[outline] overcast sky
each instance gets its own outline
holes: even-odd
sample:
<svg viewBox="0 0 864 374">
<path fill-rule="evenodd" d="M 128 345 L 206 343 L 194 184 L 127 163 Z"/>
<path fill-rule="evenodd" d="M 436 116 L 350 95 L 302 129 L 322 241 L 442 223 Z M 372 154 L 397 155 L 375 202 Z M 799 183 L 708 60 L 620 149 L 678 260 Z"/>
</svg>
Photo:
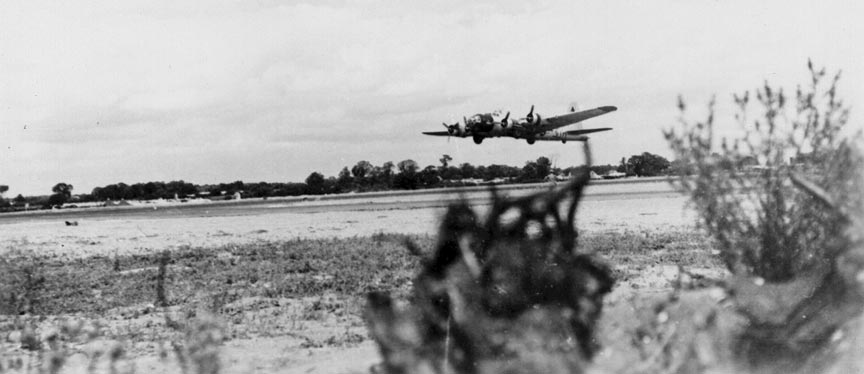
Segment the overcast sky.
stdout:
<svg viewBox="0 0 864 374">
<path fill-rule="evenodd" d="M 469 114 L 501 108 L 523 117 L 533 103 L 544 116 L 564 113 L 572 101 L 584 109 L 615 104 L 620 110 L 585 122 L 585 127 L 612 127 L 616 130 L 591 137 L 596 163 L 611 163 L 644 151 L 671 156 L 660 131 L 676 123 L 676 96 L 682 94 L 691 107 L 700 108 L 716 93 L 720 118 L 732 118 L 731 93 L 755 88 L 765 80 L 791 89 L 807 81 L 806 60 L 844 71 L 840 94 L 853 106 L 852 121 L 860 124 L 862 115 L 856 106 L 864 96 L 863 7 L 860 2 L 728 1 L 539 1 L 211 1 L 147 1 L 87 2 L 26 1 L 3 3 L 0 21 L 0 184 L 11 185 L 7 198 L 19 194 L 48 194 L 56 182 L 72 183 L 79 194 L 108 183 L 183 180 L 199 184 L 236 181 L 301 182 L 314 170 L 330 176 L 365 159 L 376 165 L 411 158 L 423 166 L 436 163 L 445 152 L 457 163 L 519 165 L 545 155 L 564 168 L 582 161 L 578 144 L 550 142 L 528 146 L 524 140 L 491 139 L 478 146 L 469 139 L 448 139 L 420 135 Z"/>
</svg>

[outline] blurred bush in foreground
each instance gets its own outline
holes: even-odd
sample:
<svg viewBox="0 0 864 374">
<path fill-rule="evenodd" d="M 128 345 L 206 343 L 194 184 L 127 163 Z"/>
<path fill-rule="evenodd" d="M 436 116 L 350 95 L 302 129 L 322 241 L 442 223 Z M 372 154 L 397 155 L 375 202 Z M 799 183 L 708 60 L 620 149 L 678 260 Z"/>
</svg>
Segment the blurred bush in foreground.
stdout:
<svg viewBox="0 0 864 374">
<path fill-rule="evenodd" d="M 806 268 L 826 259 L 827 250 L 845 247 L 842 220 L 837 211 L 821 204 L 805 192 L 792 185 L 789 178 L 791 172 L 801 173 L 842 204 L 844 210 L 860 212 L 862 207 L 861 182 L 862 157 L 854 142 L 861 137 L 845 138 L 843 133 L 848 121 L 849 110 L 837 96 L 838 73 L 825 88 L 825 69 L 817 71 L 808 63 L 812 79 L 807 89 L 798 88 L 793 101 L 780 89 L 775 89 L 766 84 L 755 92 L 761 114 L 753 121 L 747 119 L 752 106 L 750 91 L 733 97 L 739 112 L 735 116 L 745 134 L 737 139 L 721 139 L 718 152 L 714 131 L 714 100 L 709 105 L 709 116 L 704 122 L 685 121 L 685 104 L 679 100 L 681 130 L 671 129 L 664 133 L 678 160 L 689 166 L 678 182 L 681 189 L 688 194 L 701 215 L 703 227 L 721 243 L 723 260 L 729 269 L 738 274 L 748 273 L 773 281 L 789 280 Z"/>
<path fill-rule="evenodd" d="M 443 218 L 435 252 L 429 256 L 422 254 L 417 246 L 408 243 L 409 249 L 425 258 L 422 271 L 415 280 L 413 294 L 408 305 L 399 305 L 386 294 L 374 293 L 369 295 L 366 317 L 371 334 L 378 343 L 383 361 L 378 369 L 386 373 L 582 373 L 596 351 L 594 332 L 603 305 L 602 298 L 611 290 L 613 282 L 611 270 L 594 255 L 577 252 L 574 222 L 576 209 L 589 178 L 585 169 L 571 182 L 559 189 L 513 200 L 494 197 L 490 214 L 482 221 L 466 203 L 452 205 Z M 503 215 L 516 212 L 515 219 L 502 220 Z"/>
<path fill-rule="evenodd" d="M 686 104 L 679 98 L 681 129 L 665 131 L 665 135 L 680 162 L 687 165 L 676 183 L 690 198 L 701 217 L 701 225 L 718 243 L 721 257 L 733 275 L 726 286 L 738 310 L 749 321 L 735 348 L 747 363 L 770 372 L 795 371 L 821 371 L 845 349 L 861 350 L 846 343 L 864 304 L 864 243 L 861 239 L 862 187 L 862 169 L 864 158 L 859 148 L 860 133 L 846 138 L 849 110 L 837 95 L 838 73 L 825 85 L 825 69 L 816 69 L 808 62 L 811 79 L 808 88 L 798 88 L 792 101 L 783 91 L 767 84 L 755 91 L 759 115 L 750 122 L 751 100 L 750 91 L 733 97 L 739 112 L 735 116 L 744 133 L 736 139 L 720 139 L 718 151 L 714 131 L 714 100 L 710 102 L 708 120 L 694 123 L 685 119 Z"/>
</svg>

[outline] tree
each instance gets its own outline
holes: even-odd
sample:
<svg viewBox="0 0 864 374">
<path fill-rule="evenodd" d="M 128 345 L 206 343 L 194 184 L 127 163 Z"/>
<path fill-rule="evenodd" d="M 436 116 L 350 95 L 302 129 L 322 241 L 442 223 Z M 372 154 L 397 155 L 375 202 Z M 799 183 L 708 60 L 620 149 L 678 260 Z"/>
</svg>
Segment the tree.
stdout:
<svg viewBox="0 0 864 374">
<path fill-rule="evenodd" d="M 16 205 L 23 205 L 26 203 L 26 199 L 22 194 L 18 194 L 13 200 L 13 201 L 15 204 Z"/>
<path fill-rule="evenodd" d="M 446 154 L 444 154 L 441 159 L 439 159 L 442 165 L 441 167 L 442 169 L 446 169 L 448 166 L 449 161 L 452 161 L 452 157 Z"/>
<path fill-rule="evenodd" d="M 0 185 L 0 205 L 7 206 L 9 205 L 3 197 L 3 193 L 4 194 L 8 191 L 9 187 L 6 185 Z"/>
<path fill-rule="evenodd" d="M 478 178 L 481 179 L 486 180 L 487 172 L 486 166 L 480 165 L 475 168 L 473 175 L 474 178 Z"/>
<path fill-rule="evenodd" d="M 336 184 L 339 191 L 342 192 L 347 192 L 351 190 L 353 186 L 354 178 L 353 180 L 352 174 L 347 167 L 343 167 L 338 176 Z"/>
<path fill-rule="evenodd" d="M 544 179 L 548 176 L 551 170 L 551 161 L 546 157 L 541 157 L 534 161 L 529 161 L 522 169 L 522 174 L 520 179 L 524 181 L 535 181 Z"/>
<path fill-rule="evenodd" d="M 400 161 L 397 165 L 397 169 L 398 169 L 400 173 L 416 173 L 416 172 L 419 167 L 419 166 L 415 161 L 408 159 L 406 160 Z"/>
<path fill-rule="evenodd" d="M 416 189 L 419 183 L 417 172 L 419 165 L 414 161 L 409 159 L 401 161 L 396 165 L 399 172 L 393 179 L 393 186 L 402 189 Z"/>
<path fill-rule="evenodd" d="M 411 172 L 412 173 L 400 173 L 394 176 L 393 181 L 393 187 L 399 189 L 405 189 L 412 190 L 417 188 L 420 183 L 419 180 L 419 174 Z"/>
<path fill-rule="evenodd" d="M 355 186 L 362 190 L 373 184 L 370 177 L 374 170 L 373 165 L 369 162 L 364 160 L 359 162 L 351 168 L 351 172 L 354 178 L 353 182 Z"/>
<path fill-rule="evenodd" d="M 661 156 L 652 154 L 647 152 L 642 153 L 644 154 L 631 156 L 627 161 L 627 170 L 632 172 L 638 176 L 642 177 L 647 176 L 658 176 L 670 167 L 670 162 Z"/>
<path fill-rule="evenodd" d="M 528 181 L 536 180 L 538 175 L 536 162 L 530 161 L 525 163 L 527 164 L 522 168 L 522 172 L 518 179 L 523 182 Z"/>
<path fill-rule="evenodd" d="M 49 196 L 48 200 L 45 205 L 46 208 L 49 208 L 57 206 L 62 206 L 65 202 L 69 201 L 68 200 L 64 195 L 55 193 Z"/>
<path fill-rule="evenodd" d="M 461 171 L 458 167 L 452 166 L 448 166 L 450 167 L 442 168 L 440 172 L 440 176 L 445 180 L 458 180 L 463 178 Z"/>
<path fill-rule="evenodd" d="M 307 177 L 305 181 L 307 188 L 307 194 L 323 194 L 325 191 L 325 178 L 322 174 L 317 172 L 313 172 Z"/>
<path fill-rule="evenodd" d="M 374 168 L 370 162 L 363 160 L 365 161 L 359 161 L 353 168 L 352 166 L 351 172 L 356 179 L 361 180 L 367 176 Z"/>
<path fill-rule="evenodd" d="M 61 205 L 70 200 L 71 198 L 73 187 L 71 184 L 61 182 L 55 185 L 52 189 L 53 194 L 49 198 L 47 205 L 50 206 L 56 206 Z"/>
<path fill-rule="evenodd" d="M 459 166 L 461 174 L 463 178 L 475 178 L 477 177 L 476 172 L 476 168 L 468 162 L 464 163 Z"/>
<path fill-rule="evenodd" d="M 496 164 L 491 164 L 486 169 L 486 174 L 484 177 L 485 180 L 490 180 L 498 178 L 506 178 L 513 177 L 517 176 L 520 172 L 518 168 L 509 166 Z"/>
<path fill-rule="evenodd" d="M 442 180 L 438 170 L 435 166 L 429 165 L 417 174 L 418 183 L 425 187 L 432 187 L 438 185 Z"/>
<path fill-rule="evenodd" d="M 307 192 L 307 185 L 304 183 L 285 183 L 281 188 L 281 194 L 285 196 L 298 196 L 303 194 Z"/>
<path fill-rule="evenodd" d="M 168 198 L 173 198 L 176 196 L 182 198 L 188 195 L 193 195 L 197 193 L 197 190 L 193 184 L 180 180 L 178 181 L 174 181 L 168 182 L 165 186 L 166 193 Z M 140 189 L 141 185 L 137 184 L 130 187 L 133 192 L 132 199 L 142 198 L 141 192 L 135 193 L 137 185 L 139 191 L 144 189 Z M 232 184 L 234 192 L 241 191 L 245 191 L 245 185 L 239 181 Z"/>
<path fill-rule="evenodd" d="M 380 169 L 383 175 L 387 176 L 391 176 L 393 173 L 395 165 L 394 165 L 392 161 L 386 161 L 380 168 Z"/>
<path fill-rule="evenodd" d="M 258 183 L 247 185 L 244 190 L 248 191 L 249 195 L 253 197 L 267 197 L 273 195 L 273 185 L 263 181 Z"/>
<path fill-rule="evenodd" d="M 392 161 L 387 161 L 379 167 L 377 167 L 373 170 L 374 178 L 375 188 L 380 189 L 388 189 L 392 185 L 394 165 Z"/>
<path fill-rule="evenodd" d="M 549 175 L 552 169 L 552 165 L 550 159 L 546 157 L 541 157 L 536 160 L 537 170 L 537 178 L 542 179 Z"/>
<path fill-rule="evenodd" d="M 167 193 L 165 190 L 166 187 L 164 183 L 158 182 L 149 182 L 144 184 L 142 189 L 144 199 L 156 199 L 166 197 Z"/>
<path fill-rule="evenodd" d="M 624 173 L 629 175 L 632 174 L 630 170 L 628 170 L 628 165 L 625 157 L 622 157 L 617 168 L 616 169 L 617 172 Z"/>
<path fill-rule="evenodd" d="M 56 194 L 64 195 L 67 199 L 71 198 L 71 194 L 74 187 L 70 184 L 64 183 L 62 182 L 57 184 L 52 188 L 52 192 Z"/>
</svg>

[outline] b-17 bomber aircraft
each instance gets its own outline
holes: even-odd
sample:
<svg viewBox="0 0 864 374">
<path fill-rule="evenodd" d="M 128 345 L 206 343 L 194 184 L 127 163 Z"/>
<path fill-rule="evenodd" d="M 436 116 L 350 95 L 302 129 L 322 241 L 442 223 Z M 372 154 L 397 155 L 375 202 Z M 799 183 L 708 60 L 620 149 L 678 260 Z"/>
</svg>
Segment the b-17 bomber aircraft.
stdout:
<svg viewBox="0 0 864 374">
<path fill-rule="evenodd" d="M 458 122 L 451 125 L 443 123 L 446 131 L 423 132 L 423 134 L 435 136 L 472 137 L 476 144 L 481 144 L 485 138 L 500 137 L 509 137 L 526 140 L 528 144 L 533 144 L 537 141 L 560 141 L 564 144 L 568 141 L 585 141 L 589 138 L 585 134 L 611 130 L 610 128 L 581 129 L 581 123 L 577 129 L 568 131 L 558 131 L 559 128 L 573 124 L 617 110 L 616 106 L 605 106 L 577 112 L 575 107 L 571 107 L 570 113 L 546 118 L 534 113 L 533 104 L 528 114 L 522 119 L 509 120 L 510 112 L 502 117 L 500 112 L 486 113 L 479 113 L 467 118 L 463 118 L 463 123 Z"/>
</svg>

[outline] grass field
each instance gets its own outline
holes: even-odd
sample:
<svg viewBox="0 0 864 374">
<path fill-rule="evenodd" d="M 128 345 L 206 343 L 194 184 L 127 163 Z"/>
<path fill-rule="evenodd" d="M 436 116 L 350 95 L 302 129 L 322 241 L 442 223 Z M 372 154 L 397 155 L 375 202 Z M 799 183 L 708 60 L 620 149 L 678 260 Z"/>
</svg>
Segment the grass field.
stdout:
<svg viewBox="0 0 864 374">
<path fill-rule="evenodd" d="M 370 342 L 361 316 L 366 292 L 385 291 L 404 301 L 410 292 L 413 277 L 418 269 L 418 259 L 405 249 L 405 240 L 411 240 L 428 253 L 434 246 L 433 236 L 381 234 L 366 237 L 282 241 L 208 248 L 182 248 L 170 252 L 135 255 L 68 257 L 53 255 L 36 256 L 19 253 L 8 254 L 0 265 L 0 294 L 3 298 L 0 326 L 4 368 L 32 368 L 52 353 L 68 357 L 61 367 L 81 369 L 93 365 L 96 371 L 122 362 L 125 367 L 182 369 L 205 349 L 189 349 L 203 345 L 218 352 L 220 346 L 232 346 L 221 357 L 221 372 L 288 370 L 299 360 L 315 365 L 315 356 L 328 361 L 328 353 L 362 346 L 369 357 Z M 580 239 L 581 251 L 596 251 L 614 265 L 617 287 L 608 301 L 613 316 L 618 304 L 622 311 L 631 309 L 636 295 L 647 295 L 645 300 L 669 293 L 679 279 L 678 266 L 708 277 L 720 277 L 723 273 L 707 239 L 699 233 L 641 230 L 622 232 L 587 232 Z M 280 351 L 267 354 L 263 361 L 251 366 L 262 339 L 279 338 Z M 610 321 L 604 325 L 615 330 L 635 328 Z M 604 345 L 620 350 L 634 347 L 621 347 L 613 340 Z M 363 373 L 367 366 L 351 368 Z M 376 362 L 374 356 L 364 360 Z"/>
</svg>

